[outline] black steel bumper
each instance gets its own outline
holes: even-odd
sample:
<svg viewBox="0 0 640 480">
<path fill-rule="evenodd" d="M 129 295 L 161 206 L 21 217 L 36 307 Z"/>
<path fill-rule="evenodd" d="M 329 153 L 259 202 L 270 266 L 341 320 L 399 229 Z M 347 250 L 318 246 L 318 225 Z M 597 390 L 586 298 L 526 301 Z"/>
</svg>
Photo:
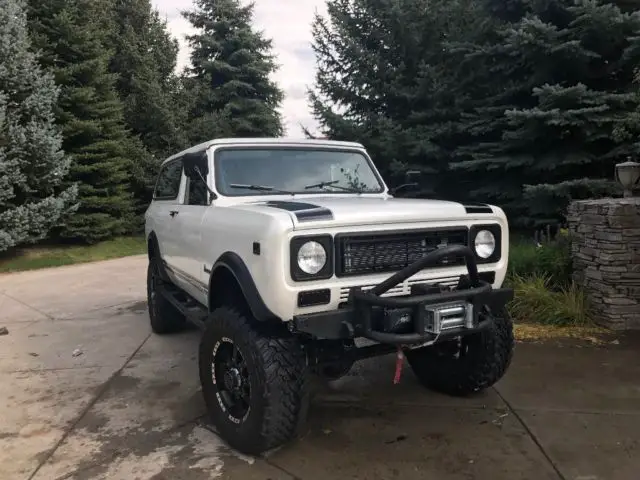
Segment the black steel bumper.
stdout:
<svg viewBox="0 0 640 480">
<path fill-rule="evenodd" d="M 470 248 L 462 245 L 452 245 L 435 251 L 418 260 L 366 292 L 356 288 L 351 290 L 349 299 L 344 308 L 332 311 L 296 316 L 293 320 L 293 326 L 299 332 L 323 339 L 344 339 L 362 337 L 382 343 L 404 345 L 419 344 L 477 332 L 489 326 L 492 320 L 491 315 L 480 315 L 486 305 L 493 311 L 498 311 L 513 298 L 513 291 L 509 289 L 493 289 L 491 284 L 482 280 L 479 275 L 474 255 Z M 455 289 L 447 290 L 436 287 L 414 289 L 410 296 L 396 297 L 380 297 L 389 290 L 426 267 L 435 265 L 442 259 L 453 255 L 465 256 L 468 276 L 463 276 Z"/>
</svg>

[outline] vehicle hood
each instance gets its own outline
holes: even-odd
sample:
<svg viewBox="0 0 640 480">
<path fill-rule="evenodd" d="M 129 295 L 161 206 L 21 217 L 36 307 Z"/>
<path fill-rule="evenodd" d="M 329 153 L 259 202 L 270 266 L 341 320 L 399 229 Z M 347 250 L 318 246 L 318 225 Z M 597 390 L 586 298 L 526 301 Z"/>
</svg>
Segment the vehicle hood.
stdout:
<svg viewBox="0 0 640 480">
<path fill-rule="evenodd" d="M 295 228 L 317 228 L 330 226 L 401 223 L 447 220 L 468 220 L 475 214 L 485 216 L 494 214 L 492 207 L 485 205 L 469 205 L 449 201 L 418 199 L 400 199 L 391 197 L 383 198 L 359 197 L 332 197 L 314 196 L 302 197 L 296 196 L 295 198 L 279 199 L 245 204 L 244 208 L 252 206 L 260 208 L 274 209 L 286 212 L 291 216 Z"/>
</svg>

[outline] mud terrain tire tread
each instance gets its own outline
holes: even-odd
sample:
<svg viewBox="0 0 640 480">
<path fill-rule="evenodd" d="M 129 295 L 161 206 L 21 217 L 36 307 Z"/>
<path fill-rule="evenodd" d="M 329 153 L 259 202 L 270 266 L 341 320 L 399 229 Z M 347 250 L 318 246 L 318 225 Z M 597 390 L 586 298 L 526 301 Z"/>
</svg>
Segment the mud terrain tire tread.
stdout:
<svg viewBox="0 0 640 480">
<path fill-rule="evenodd" d="M 172 304 L 156 291 L 155 294 L 155 300 L 152 301 L 152 293 L 159 283 L 163 283 L 159 276 L 157 260 L 154 258 L 149 261 L 147 272 L 147 299 L 151 328 L 153 332 L 160 335 L 178 332 L 184 329 L 186 325 L 186 319 Z"/>
<path fill-rule="evenodd" d="M 225 441 L 232 447 L 245 454 L 256 455 L 286 443 L 298 434 L 306 419 L 309 400 L 309 385 L 306 358 L 300 344 L 285 328 L 271 328 L 246 317 L 233 307 L 223 306 L 211 313 L 201 340 L 199 352 L 199 369 L 204 398 L 211 420 Z M 215 343 L 221 337 L 228 337 L 238 346 L 250 369 L 251 401 L 251 410 L 247 419 L 239 426 L 231 422 L 220 408 L 212 378 L 211 356 Z"/>
<path fill-rule="evenodd" d="M 484 331 L 467 338 L 470 342 L 468 354 L 460 359 L 450 356 L 438 356 L 434 348 L 430 347 L 406 352 L 407 360 L 416 376 L 425 387 L 443 393 L 454 396 L 466 396 L 490 387 L 496 383 L 507 371 L 512 359 L 515 344 L 512 321 L 507 311 L 503 309 L 494 316 L 494 322 L 491 327 Z"/>
</svg>

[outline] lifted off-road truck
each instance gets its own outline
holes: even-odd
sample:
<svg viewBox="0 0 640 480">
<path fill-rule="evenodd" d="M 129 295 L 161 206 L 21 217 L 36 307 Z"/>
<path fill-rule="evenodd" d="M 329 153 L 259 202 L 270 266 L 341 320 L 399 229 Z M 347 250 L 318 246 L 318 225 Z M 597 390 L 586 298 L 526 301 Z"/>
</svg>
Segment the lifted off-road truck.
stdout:
<svg viewBox="0 0 640 480">
<path fill-rule="evenodd" d="M 224 440 L 243 453 L 257 454 L 280 445 L 294 437 L 305 420 L 309 398 L 308 377 L 313 373 L 333 380 L 347 373 L 356 360 L 396 353 L 396 382 L 405 357 L 419 381 L 429 388 L 452 395 L 465 395 L 485 389 L 501 379 L 510 363 L 514 346 L 512 323 L 504 307 L 514 293 L 502 287 L 508 260 L 508 224 L 503 211 L 495 206 L 409 198 L 394 198 L 362 145 L 356 143 L 316 140 L 252 139 L 222 139 L 209 141 L 164 160 L 146 216 L 149 261 L 147 284 L 151 329 L 159 335 L 179 330 L 189 321 L 202 329 L 199 357 L 200 382 L 210 418 Z"/>
</svg>

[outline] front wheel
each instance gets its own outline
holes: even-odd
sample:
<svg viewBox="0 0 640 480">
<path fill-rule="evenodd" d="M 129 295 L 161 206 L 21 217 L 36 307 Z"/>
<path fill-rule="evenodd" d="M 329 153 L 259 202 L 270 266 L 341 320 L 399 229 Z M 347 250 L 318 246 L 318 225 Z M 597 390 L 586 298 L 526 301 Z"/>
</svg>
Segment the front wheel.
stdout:
<svg viewBox="0 0 640 480">
<path fill-rule="evenodd" d="M 493 385 L 506 373 L 511 361 L 515 344 L 511 319 L 505 308 L 491 316 L 493 320 L 491 327 L 478 333 L 462 337 L 460 340 L 450 341 L 406 352 L 406 358 L 420 382 L 426 387 L 449 395 L 464 396 L 483 390 Z M 485 315 L 491 315 L 488 311 Z"/>
<path fill-rule="evenodd" d="M 296 435 L 300 426 L 305 422 L 308 405 L 307 374 L 306 358 L 299 343 L 286 330 L 271 331 L 232 308 L 220 307 L 211 314 L 201 340 L 199 352 L 199 370 L 205 403 L 211 420 L 224 440 L 232 447 L 243 453 L 256 455 L 285 443 Z"/>
</svg>

